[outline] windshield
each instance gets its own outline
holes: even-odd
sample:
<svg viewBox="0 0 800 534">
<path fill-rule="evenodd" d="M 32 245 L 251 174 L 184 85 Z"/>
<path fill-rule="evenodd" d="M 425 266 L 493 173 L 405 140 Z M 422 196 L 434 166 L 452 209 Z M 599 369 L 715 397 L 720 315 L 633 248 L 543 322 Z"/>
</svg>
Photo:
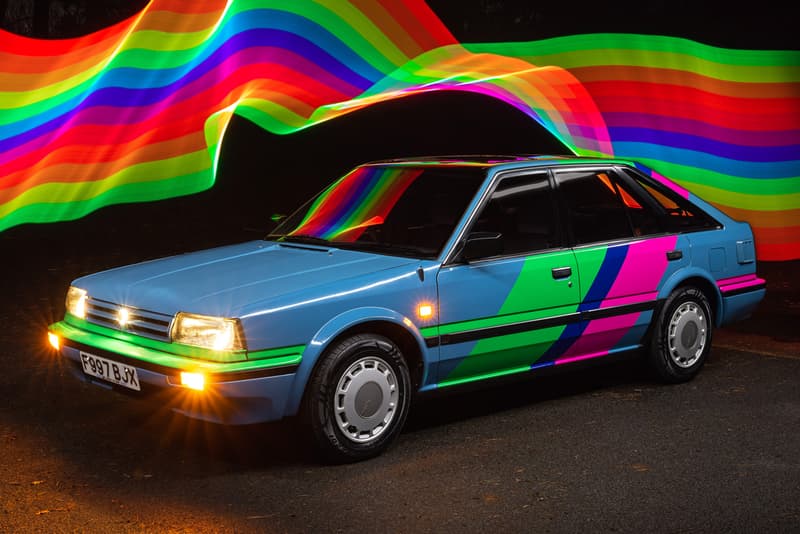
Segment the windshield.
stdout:
<svg viewBox="0 0 800 534">
<path fill-rule="evenodd" d="M 484 179 L 485 171 L 479 168 L 469 167 L 366 165 L 355 169 L 341 178 L 286 219 L 267 238 L 280 241 L 316 244 L 421 258 L 434 258 L 438 256 Z"/>
</svg>

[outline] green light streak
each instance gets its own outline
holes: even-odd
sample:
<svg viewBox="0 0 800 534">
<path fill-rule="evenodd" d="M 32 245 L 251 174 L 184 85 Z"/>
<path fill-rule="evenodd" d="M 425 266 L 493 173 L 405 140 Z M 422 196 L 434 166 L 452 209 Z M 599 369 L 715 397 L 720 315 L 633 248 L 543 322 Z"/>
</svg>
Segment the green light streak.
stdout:
<svg viewBox="0 0 800 534">
<path fill-rule="evenodd" d="M 206 372 L 219 373 L 265 369 L 300 364 L 305 346 L 302 345 L 249 352 L 241 351 L 218 351 L 159 341 L 95 325 L 67 314 L 65 320 L 49 326 L 51 331 L 66 339 L 92 347 L 159 365 L 177 369 L 201 369 Z"/>
</svg>

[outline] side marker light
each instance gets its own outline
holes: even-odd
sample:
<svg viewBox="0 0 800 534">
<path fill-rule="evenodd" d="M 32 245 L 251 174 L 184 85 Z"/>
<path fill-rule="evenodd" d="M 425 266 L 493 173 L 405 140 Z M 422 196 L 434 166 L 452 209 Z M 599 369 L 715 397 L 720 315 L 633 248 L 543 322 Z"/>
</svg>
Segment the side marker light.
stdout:
<svg viewBox="0 0 800 534">
<path fill-rule="evenodd" d="M 417 315 L 422 319 L 430 319 L 433 315 L 433 306 L 430 304 L 422 304 L 418 306 Z"/>
</svg>

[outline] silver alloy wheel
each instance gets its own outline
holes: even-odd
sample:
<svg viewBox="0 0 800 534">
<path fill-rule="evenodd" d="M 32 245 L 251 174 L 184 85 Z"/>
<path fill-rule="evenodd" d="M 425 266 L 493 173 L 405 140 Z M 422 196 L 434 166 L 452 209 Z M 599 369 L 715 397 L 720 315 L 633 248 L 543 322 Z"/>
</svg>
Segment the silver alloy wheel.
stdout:
<svg viewBox="0 0 800 534">
<path fill-rule="evenodd" d="M 697 362 L 705 349 L 707 336 L 707 317 L 702 307 L 695 302 L 689 301 L 681 304 L 674 312 L 670 320 L 667 341 L 670 356 L 675 364 L 682 368 L 689 368 Z"/>
<path fill-rule="evenodd" d="M 375 439 L 388 428 L 396 412 L 399 392 L 396 375 L 392 367 L 382 359 L 371 355 L 359 359 L 347 368 L 339 380 L 335 393 L 334 410 L 339 427 L 347 438 L 358 443 L 366 443 Z"/>
</svg>

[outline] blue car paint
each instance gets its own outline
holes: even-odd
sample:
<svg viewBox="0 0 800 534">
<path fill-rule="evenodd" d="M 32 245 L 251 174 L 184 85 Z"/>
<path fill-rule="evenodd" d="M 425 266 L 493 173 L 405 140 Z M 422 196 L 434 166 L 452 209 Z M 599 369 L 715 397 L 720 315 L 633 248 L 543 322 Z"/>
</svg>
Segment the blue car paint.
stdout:
<svg viewBox="0 0 800 534">
<path fill-rule="evenodd" d="M 241 405 L 223 418 L 215 413 L 183 407 L 174 408 L 193 417 L 235 424 L 274 420 L 297 414 L 307 383 L 317 361 L 336 338 L 363 323 L 383 322 L 406 330 L 416 345 L 424 368 L 419 391 L 436 390 L 437 380 L 448 372 L 439 368 L 441 346 L 429 347 L 422 329 L 435 330 L 440 318 L 421 319 L 415 314 L 419 303 L 439 304 L 437 276 L 461 240 L 471 214 L 479 207 L 497 175 L 532 166 L 530 161 L 499 164 L 489 170 L 486 179 L 437 259 L 422 260 L 317 246 L 280 243 L 259 240 L 125 266 L 79 278 L 71 284 L 86 289 L 93 298 L 171 315 L 181 311 L 240 319 L 250 351 L 303 344 L 302 361 L 292 373 L 218 384 L 216 393 Z M 717 327 L 748 316 L 765 294 L 763 289 L 723 298 L 715 281 L 755 272 L 754 262 L 740 263 L 729 260 L 743 256 L 735 241 L 753 240 L 749 225 L 734 221 L 693 195 L 691 201 L 715 217 L 725 227 L 720 230 L 679 235 L 679 245 L 685 256 L 671 266 L 658 287 L 658 297 L 663 299 L 688 278 L 702 278 L 712 289 Z M 513 279 L 497 281 L 504 288 L 472 287 L 473 295 L 489 309 L 497 310 Z M 634 326 L 611 351 L 634 345 L 648 327 L 653 313 L 643 312 Z M 161 388 L 182 390 L 162 374 L 141 369 L 141 380 Z M 724 269 L 712 272 L 712 254 L 721 247 L 724 251 Z M 62 353 L 72 361 L 80 361 L 79 350 L 65 346 Z M 727 242 L 720 245 L 719 238 L 724 232 Z M 82 379 L 99 382 L 78 372 Z M 491 314 L 476 309 L 476 316 Z"/>
</svg>

